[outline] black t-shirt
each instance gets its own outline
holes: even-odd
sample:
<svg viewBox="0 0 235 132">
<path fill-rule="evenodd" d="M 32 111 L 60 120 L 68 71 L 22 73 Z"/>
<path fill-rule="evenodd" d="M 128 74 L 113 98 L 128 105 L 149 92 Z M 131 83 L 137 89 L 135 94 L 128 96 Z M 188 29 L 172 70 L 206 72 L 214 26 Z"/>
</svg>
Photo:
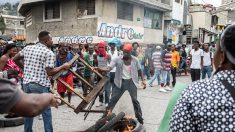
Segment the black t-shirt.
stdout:
<svg viewBox="0 0 235 132">
<path fill-rule="evenodd" d="M 17 85 L 15 85 L 9 81 L 4 79 L 0 79 L 0 114 L 6 113 L 10 111 L 20 99 L 21 98 L 21 94 L 20 90 L 15 86 Z"/>
</svg>

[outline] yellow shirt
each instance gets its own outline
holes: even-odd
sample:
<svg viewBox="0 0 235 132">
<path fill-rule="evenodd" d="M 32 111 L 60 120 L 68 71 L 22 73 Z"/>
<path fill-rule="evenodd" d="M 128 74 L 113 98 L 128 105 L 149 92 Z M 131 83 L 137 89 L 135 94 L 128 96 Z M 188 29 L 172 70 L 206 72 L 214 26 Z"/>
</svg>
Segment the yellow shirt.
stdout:
<svg viewBox="0 0 235 132">
<path fill-rule="evenodd" d="M 172 52 L 172 54 L 171 63 L 172 67 L 177 68 L 178 67 L 178 63 L 180 60 L 180 56 L 178 51 L 176 51 Z"/>
</svg>

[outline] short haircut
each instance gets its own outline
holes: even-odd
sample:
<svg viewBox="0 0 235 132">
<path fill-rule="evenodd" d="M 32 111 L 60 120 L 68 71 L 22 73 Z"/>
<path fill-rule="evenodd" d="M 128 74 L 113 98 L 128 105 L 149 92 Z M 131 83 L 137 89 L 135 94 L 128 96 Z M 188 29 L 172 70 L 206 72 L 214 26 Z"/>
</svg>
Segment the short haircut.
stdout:
<svg viewBox="0 0 235 132">
<path fill-rule="evenodd" d="M 139 44 L 136 42 L 132 43 L 133 48 L 136 43 L 139 48 Z"/>
<path fill-rule="evenodd" d="M 40 40 L 45 37 L 48 36 L 49 36 L 50 33 L 47 31 L 41 31 L 38 36 L 39 40 Z"/>
</svg>

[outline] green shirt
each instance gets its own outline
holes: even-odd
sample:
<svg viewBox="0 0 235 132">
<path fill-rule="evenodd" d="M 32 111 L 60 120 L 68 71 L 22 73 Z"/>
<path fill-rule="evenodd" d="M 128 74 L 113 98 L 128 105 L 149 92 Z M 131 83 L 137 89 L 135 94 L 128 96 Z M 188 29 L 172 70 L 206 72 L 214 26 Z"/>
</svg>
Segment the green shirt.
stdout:
<svg viewBox="0 0 235 132">
<path fill-rule="evenodd" d="M 89 65 L 93 66 L 93 60 L 92 62 L 91 57 L 94 57 L 88 53 L 90 52 L 85 52 L 84 55 L 84 59 Z M 91 76 L 91 72 L 92 73 L 88 67 L 85 67 L 84 72 L 84 77 L 88 77 Z"/>
</svg>

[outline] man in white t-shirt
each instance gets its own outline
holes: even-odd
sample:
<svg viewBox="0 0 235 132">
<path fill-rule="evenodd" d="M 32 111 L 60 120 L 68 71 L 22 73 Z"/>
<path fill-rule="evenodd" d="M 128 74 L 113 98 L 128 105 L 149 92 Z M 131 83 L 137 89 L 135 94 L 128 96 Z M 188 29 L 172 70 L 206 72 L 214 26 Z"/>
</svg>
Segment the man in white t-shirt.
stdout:
<svg viewBox="0 0 235 132">
<path fill-rule="evenodd" d="M 200 80 L 201 69 L 203 65 L 203 50 L 199 48 L 199 43 L 200 42 L 196 41 L 194 43 L 194 49 L 191 50 L 190 55 L 191 58 L 190 63 L 191 73 L 191 77 L 192 81 L 195 81 Z"/>
<path fill-rule="evenodd" d="M 213 70 L 213 64 L 212 66 L 213 62 L 213 53 L 209 51 L 209 45 L 210 44 L 206 43 L 203 45 L 204 53 L 203 62 L 202 75 L 202 79 L 205 79 L 207 74 L 208 78 L 210 78 Z"/>
</svg>

